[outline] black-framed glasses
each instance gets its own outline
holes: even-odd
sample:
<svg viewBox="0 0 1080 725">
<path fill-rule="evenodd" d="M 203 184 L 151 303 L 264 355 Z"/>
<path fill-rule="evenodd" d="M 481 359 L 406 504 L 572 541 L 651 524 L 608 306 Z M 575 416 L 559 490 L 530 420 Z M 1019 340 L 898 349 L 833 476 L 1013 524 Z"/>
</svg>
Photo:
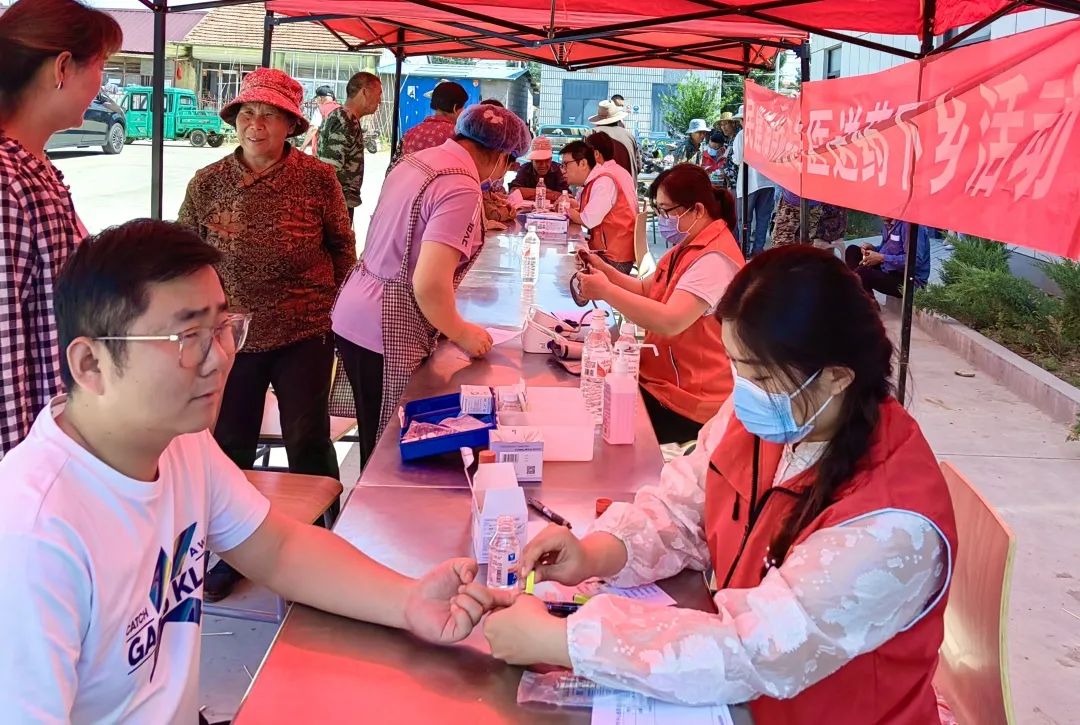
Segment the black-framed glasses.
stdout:
<svg viewBox="0 0 1080 725">
<path fill-rule="evenodd" d="M 683 205 L 675 205 L 666 208 L 654 203 L 654 207 L 657 213 L 660 218 L 669 218 L 674 211 L 683 207 Z M 681 214 L 676 216 L 681 217 Z"/>
<path fill-rule="evenodd" d="M 205 326 L 194 328 L 176 334 L 150 336 L 144 335 L 104 336 L 93 338 L 98 341 L 157 342 L 173 342 L 178 344 L 178 360 L 180 367 L 189 369 L 199 367 L 208 357 L 213 341 L 216 339 L 227 354 L 234 354 L 243 348 L 248 333 L 251 315 L 246 313 L 228 313 L 220 323 L 214 326 Z"/>
</svg>

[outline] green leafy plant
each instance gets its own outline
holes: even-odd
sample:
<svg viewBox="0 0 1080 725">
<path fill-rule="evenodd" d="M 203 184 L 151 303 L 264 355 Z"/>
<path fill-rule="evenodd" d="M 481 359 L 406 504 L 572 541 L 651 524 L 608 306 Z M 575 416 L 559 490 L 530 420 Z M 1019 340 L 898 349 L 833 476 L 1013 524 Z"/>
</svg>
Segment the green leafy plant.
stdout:
<svg viewBox="0 0 1080 725">
<path fill-rule="evenodd" d="M 705 119 L 707 124 L 711 125 L 721 112 L 722 90 L 719 82 L 693 73 L 688 73 L 679 82 L 672 93 L 660 95 L 664 106 L 663 121 L 669 133 L 675 136 L 681 136 L 689 126 L 691 120 L 697 118 Z"/>
<path fill-rule="evenodd" d="M 988 271 L 1008 273 L 1010 252 L 1006 246 L 997 242 L 976 237 L 967 237 L 963 239 L 950 235 L 948 240 L 954 248 L 952 256 L 943 262 L 941 275 L 942 283 L 948 285 L 957 279 L 963 277 L 962 268 L 971 268 Z"/>
<path fill-rule="evenodd" d="M 1053 263 L 1044 263 L 1043 268 L 1048 277 L 1055 282 L 1061 291 L 1061 311 L 1062 331 L 1066 338 L 1080 346 L 1080 263 L 1068 260 Z"/>
</svg>

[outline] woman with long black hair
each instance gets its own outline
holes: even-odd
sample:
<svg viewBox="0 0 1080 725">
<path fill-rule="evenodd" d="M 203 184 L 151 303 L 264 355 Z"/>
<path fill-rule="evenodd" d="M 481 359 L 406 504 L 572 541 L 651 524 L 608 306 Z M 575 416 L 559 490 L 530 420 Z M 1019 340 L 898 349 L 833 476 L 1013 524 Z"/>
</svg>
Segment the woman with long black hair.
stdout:
<svg viewBox="0 0 1080 725">
<path fill-rule="evenodd" d="M 549 527 L 525 547 L 522 571 L 536 570 L 537 579 L 575 584 L 595 575 L 624 586 L 662 579 L 687 568 L 715 572 L 717 614 L 654 606 L 607 595 L 595 597 L 566 620 L 552 617 L 535 597 L 520 596 L 510 608 L 491 614 L 484 630 L 495 656 L 517 665 L 543 661 L 565 666 L 600 683 L 689 704 L 748 702 L 755 723 L 930 723 L 938 720 L 932 686 L 956 541 L 955 524 L 949 494 L 933 453 L 916 423 L 892 395 L 892 346 L 879 316 L 856 276 L 828 251 L 796 246 L 767 251 L 750 262 L 732 281 L 717 310 L 736 382 L 730 403 L 702 429 L 695 451 L 666 465 L 658 485 L 641 489 L 632 504 L 613 504 L 582 541 L 563 527 Z M 844 310 L 844 325 L 836 324 L 836 310 Z"/>
<path fill-rule="evenodd" d="M 732 233 L 735 225 L 735 201 L 727 190 L 714 190 L 704 169 L 692 164 L 681 164 L 660 173 L 648 191 L 656 212 L 658 228 L 671 248 L 661 259 L 654 274 L 644 278 L 624 274 L 594 253 L 587 257 L 591 271 L 579 275 L 583 297 L 605 301 L 646 331 L 644 343 L 656 345 L 658 355 L 642 354 L 640 370 L 640 384 L 646 407 L 660 444 L 693 441 L 703 424 L 717 413 L 731 391 L 733 382 L 721 339 L 721 323 L 713 312 L 728 285 L 745 261 Z"/>
</svg>

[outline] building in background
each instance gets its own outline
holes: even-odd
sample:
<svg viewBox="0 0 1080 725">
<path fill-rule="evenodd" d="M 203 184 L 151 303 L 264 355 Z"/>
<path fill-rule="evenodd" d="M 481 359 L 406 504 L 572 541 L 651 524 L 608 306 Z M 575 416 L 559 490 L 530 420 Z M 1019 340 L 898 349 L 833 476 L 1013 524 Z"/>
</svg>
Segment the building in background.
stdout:
<svg viewBox="0 0 1080 725">
<path fill-rule="evenodd" d="M 527 123 L 531 120 L 532 110 L 529 71 L 523 63 L 497 60 L 481 60 L 474 63 L 430 63 L 426 55 L 405 59 L 402 68 L 402 82 L 399 113 L 401 123 L 400 127 L 402 135 L 431 113 L 430 102 L 431 92 L 437 84 L 444 80 L 456 81 L 466 89 L 471 104 L 487 99 L 496 99 Z M 384 86 L 383 106 L 391 102 L 395 70 L 393 56 L 388 53 L 383 57 L 388 61 L 379 66 L 378 71 Z"/>
<path fill-rule="evenodd" d="M 538 123 L 544 125 L 588 125 L 588 118 L 596 113 L 598 103 L 616 94 L 624 96 L 629 114 L 625 122 L 628 128 L 640 137 L 650 134 L 664 134 L 668 132 L 662 121 L 664 110 L 660 97 L 672 93 L 680 80 L 691 72 L 720 81 L 725 74 L 719 71 L 693 71 L 670 69 L 634 67 L 607 67 L 570 72 L 545 65 L 541 69 L 539 116 Z M 706 119 L 710 124 L 715 119 Z"/>
</svg>

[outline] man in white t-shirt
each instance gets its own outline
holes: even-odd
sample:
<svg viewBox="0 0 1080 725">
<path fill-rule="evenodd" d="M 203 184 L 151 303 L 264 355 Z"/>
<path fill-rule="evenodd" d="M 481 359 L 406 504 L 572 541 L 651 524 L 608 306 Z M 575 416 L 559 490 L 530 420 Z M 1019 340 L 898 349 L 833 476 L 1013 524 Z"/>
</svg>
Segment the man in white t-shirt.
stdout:
<svg viewBox="0 0 1080 725">
<path fill-rule="evenodd" d="M 448 561 L 414 581 L 381 566 L 329 531 L 293 521 L 278 513 L 219 449 L 208 430 L 216 419 L 226 378 L 247 331 L 248 315 L 230 312 L 214 266 L 220 254 L 189 231 L 174 224 L 139 219 L 86 240 L 66 265 L 54 291 L 63 380 L 70 395 L 57 397 L 39 415 L 28 437 L 0 462 L 0 719 L 5 723 L 195 723 L 198 718 L 198 676 L 203 580 L 210 551 L 217 553 L 246 576 L 293 600 L 345 616 L 405 629 L 434 642 L 453 642 L 467 635 L 489 605 L 457 592 L 475 576 L 476 564 L 467 558 Z"/>
</svg>

